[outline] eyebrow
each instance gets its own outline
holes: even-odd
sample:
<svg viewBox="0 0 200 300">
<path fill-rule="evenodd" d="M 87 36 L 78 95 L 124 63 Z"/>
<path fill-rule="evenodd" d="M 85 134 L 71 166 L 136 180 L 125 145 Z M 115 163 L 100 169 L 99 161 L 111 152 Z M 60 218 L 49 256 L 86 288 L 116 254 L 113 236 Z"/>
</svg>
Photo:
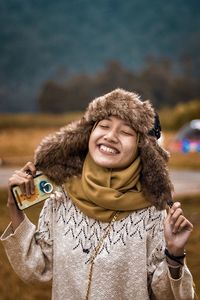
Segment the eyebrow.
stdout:
<svg viewBox="0 0 200 300">
<path fill-rule="evenodd" d="M 121 119 L 123 121 L 123 125 L 127 126 L 134 130 L 134 129 L 131 127 L 131 125 L 126 121 L 125 120 Z M 109 121 L 112 121 L 110 117 L 105 118 L 104 120 L 109 120 Z M 103 119 L 102 119 L 103 120 Z"/>
</svg>

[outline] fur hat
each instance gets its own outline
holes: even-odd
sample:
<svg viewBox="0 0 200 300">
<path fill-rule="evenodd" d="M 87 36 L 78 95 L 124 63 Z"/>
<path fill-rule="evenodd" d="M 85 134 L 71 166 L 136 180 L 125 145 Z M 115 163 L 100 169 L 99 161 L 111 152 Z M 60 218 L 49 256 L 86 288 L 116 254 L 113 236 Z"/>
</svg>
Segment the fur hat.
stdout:
<svg viewBox="0 0 200 300">
<path fill-rule="evenodd" d="M 116 116 L 126 121 L 138 132 L 140 137 L 138 146 L 142 164 L 141 182 L 144 193 L 153 204 L 159 209 L 164 208 L 167 200 L 171 198 L 172 185 L 170 181 L 166 163 L 168 159 L 168 153 L 159 146 L 156 139 L 152 134 L 155 122 L 156 114 L 149 100 L 142 102 L 137 94 L 120 89 L 115 90 L 95 99 L 90 103 L 83 117 L 79 121 L 73 122 L 62 128 L 54 134 L 46 137 L 39 145 L 35 152 L 35 162 L 36 168 L 44 173 L 57 184 L 61 184 L 65 182 L 68 177 L 81 174 L 84 160 L 88 151 L 88 145 L 90 134 L 95 123 L 111 115 Z"/>
</svg>

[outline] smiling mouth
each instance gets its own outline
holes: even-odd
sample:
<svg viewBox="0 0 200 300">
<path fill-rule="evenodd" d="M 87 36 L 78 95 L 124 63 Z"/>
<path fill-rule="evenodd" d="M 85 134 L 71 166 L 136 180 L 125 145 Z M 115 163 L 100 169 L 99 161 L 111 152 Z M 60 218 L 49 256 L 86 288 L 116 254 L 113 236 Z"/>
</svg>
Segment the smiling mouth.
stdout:
<svg viewBox="0 0 200 300">
<path fill-rule="evenodd" d="M 99 147 L 100 151 L 107 154 L 119 154 L 119 151 L 115 148 L 109 146 L 103 145 L 105 144 L 100 144 Z"/>
</svg>

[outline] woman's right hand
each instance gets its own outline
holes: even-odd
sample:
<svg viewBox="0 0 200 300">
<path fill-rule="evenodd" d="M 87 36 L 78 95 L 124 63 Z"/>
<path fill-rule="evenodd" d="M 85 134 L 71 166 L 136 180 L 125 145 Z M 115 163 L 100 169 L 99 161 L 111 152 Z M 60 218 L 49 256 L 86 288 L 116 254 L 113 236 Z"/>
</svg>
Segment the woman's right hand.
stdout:
<svg viewBox="0 0 200 300">
<path fill-rule="evenodd" d="M 15 171 L 13 175 L 10 178 L 8 182 L 8 197 L 7 206 L 9 210 L 11 220 L 13 229 L 14 231 L 24 219 L 24 213 L 18 209 L 15 202 L 11 191 L 12 187 L 12 186 L 17 185 L 19 186 L 23 194 L 27 196 L 28 199 L 34 192 L 34 185 L 33 176 L 36 175 L 36 169 L 33 163 L 32 162 L 28 162 L 22 169 Z"/>
</svg>

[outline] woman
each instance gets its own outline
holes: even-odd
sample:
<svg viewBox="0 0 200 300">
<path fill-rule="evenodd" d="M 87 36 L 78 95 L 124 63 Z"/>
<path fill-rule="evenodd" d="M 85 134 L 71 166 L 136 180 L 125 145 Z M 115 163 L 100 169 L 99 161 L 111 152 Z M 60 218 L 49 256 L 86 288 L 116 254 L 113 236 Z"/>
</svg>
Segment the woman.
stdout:
<svg viewBox="0 0 200 300">
<path fill-rule="evenodd" d="M 55 134 L 45 138 L 36 150 L 34 163 L 28 163 L 10 178 L 9 185 L 8 207 L 10 212 L 11 222 L 1 238 L 12 266 L 24 281 L 46 281 L 53 279 L 52 298 L 57 300 L 66 299 L 97 299 L 101 300 L 112 299 L 132 299 L 136 300 L 157 299 L 161 300 L 182 299 L 194 299 L 192 277 L 185 263 L 185 245 L 192 231 L 192 224 L 184 217 L 180 203 L 175 202 L 166 215 L 167 202 L 171 199 L 172 187 L 166 166 L 167 154 L 157 143 L 156 138 L 159 134 L 159 127 L 155 125 L 155 113 L 149 101 L 142 102 L 137 94 L 118 89 L 96 99 L 91 102 L 83 118 L 79 121 L 68 125 Z M 38 229 L 29 221 L 25 214 L 16 209 L 10 190 L 14 184 L 19 185 L 28 198 L 34 192 L 33 177 L 36 173 L 39 169 L 57 184 L 62 185 L 64 191 L 53 193 L 45 203 L 39 219 Z"/>
</svg>

